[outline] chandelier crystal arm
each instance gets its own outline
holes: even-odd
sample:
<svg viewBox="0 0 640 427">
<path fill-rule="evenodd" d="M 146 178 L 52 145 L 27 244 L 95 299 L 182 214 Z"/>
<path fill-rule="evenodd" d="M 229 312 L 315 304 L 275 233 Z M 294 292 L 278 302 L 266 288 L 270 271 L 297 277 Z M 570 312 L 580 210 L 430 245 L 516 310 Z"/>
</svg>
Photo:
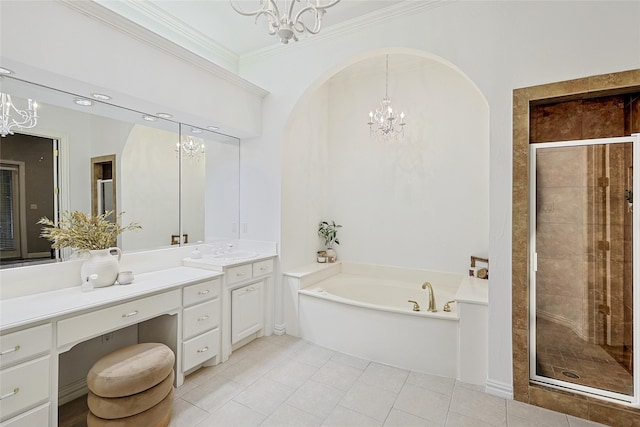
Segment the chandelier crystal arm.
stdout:
<svg viewBox="0 0 640 427">
<path fill-rule="evenodd" d="M 236 0 L 230 0 L 231 7 L 238 13 L 244 16 L 255 16 L 255 23 L 263 14 L 268 20 L 268 34 L 278 36 L 283 44 L 287 44 L 292 39 L 297 42 L 298 39 L 295 33 L 302 33 L 317 34 L 321 30 L 322 24 L 323 16 L 327 9 L 336 5 L 341 0 L 330 0 L 327 4 L 322 5 L 320 0 L 285 0 L 285 4 L 283 9 L 285 13 L 280 16 L 280 11 L 277 5 L 277 0 L 260 0 L 260 8 L 250 11 L 246 11 L 241 8 Z M 302 20 L 303 16 L 310 14 L 314 20 L 313 26 L 310 27 Z M 296 5 L 304 2 L 305 4 L 294 16 L 294 9 Z"/>
<path fill-rule="evenodd" d="M 341 0 L 335 0 L 323 6 L 320 4 L 320 0 L 316 0 L 315 5 L 314 5 L 308 0 L 307 2 L 307 6 L 303 8 L 297 13 L 293 22 L 297 31 L 302 32 L 307 31 L 312 34 L 318 34 L 321 29 L 323 16 L 326 12 L 326 9 L 336 5 Z M 305 25 L 301 18 L 306 12 L 313 12 L 315 15 L 314 28 L 312 29 Z"/>
<path fill-rule="evenodd" d="M 0 110 L 0 136 L 4 137 L 9 134 L 13 134 L 12 128 L 28 129 L 36 126 L 38 117 L 37 112 L 38 103 L 29 98 L 27 109 L 23 110 L 19 110 L 13 103 L 11 96 L 8 94 L 0 93 L 0 99 L 1 103 Z"/>
</svg>

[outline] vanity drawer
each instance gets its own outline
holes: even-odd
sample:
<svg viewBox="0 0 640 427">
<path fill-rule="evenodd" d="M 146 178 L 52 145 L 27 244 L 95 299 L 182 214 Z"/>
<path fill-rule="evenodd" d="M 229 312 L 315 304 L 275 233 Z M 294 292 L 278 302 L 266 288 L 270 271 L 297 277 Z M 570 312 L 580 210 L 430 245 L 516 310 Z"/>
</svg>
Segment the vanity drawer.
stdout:
<svg viewBox="0 0 640 427">
<path fill-rule="evenodd" d="M 183 314 L 183 336 L 186 340 L 203 332 L 219 326 L 220 320 L 220 299 L 218 298 L 193 307 L 184 309 Z"/>
<path fill-rule="evenodd" d="M 23 413 L 9 420 L 0 424 L 0 427 L 24 427 L 45 426 L 49 426 L 50 402 Z"/>
<path fill-rule="evenodd" d="M 253 277 L 258 277 L 264 275 L 269 274 L 273 272 L 273 262 L 272 258 L 267 260 L 259 261 L 253 263 L 252 268 L 253 266 Z"/>
<path fill-rule="evenodd" d="M 194 285 L 188 286 L 184 288 L 183 297 L 183 305 L 188 306 L 219 297 L 221 292 L 221 279 L 216 279 L 214 280 L 208 281 Z"/>
<path fill-rule="evenodd" d="M 253 277 L 252 274 L 253 273 L 252 264 L 247 264 L 229 268 L 226 273 L 228 277 L 227 282 L 230 285 L 247 279 L 251 279 Z"/>
<path fill-rule="evenodd" d="M 47 356 L 12 367 L 0 371 L 0 413 L 3 421 L 21 412 L 30 407 L 49 399 L 50 377 L 50 358 L 47 354 Z"/>
<path fill-rule="evenodd" d="M 0 336 L 0 368 L 26 359 L 50 351 L 52 344 L 52 328 L 51 324 L 47 324 Z"/>
<path fill-rule="evenodd" d="M 197 337 L 183 343 L 183 371 L 186 371 L 218 355 L 219 355 L 220 345 L 220 329 L 216 328 Z"/>
<path fill-rule="evenodd" d="M 79 342 L 102 333 L 117 329 L 149 319 L 156 316 L 179 308 L 181 291 L 177 288 L 176 290 L 126 303 L 66 319 L 58 322 L 57 326 L 58 338 L 58 347 Z"/>
</svg>

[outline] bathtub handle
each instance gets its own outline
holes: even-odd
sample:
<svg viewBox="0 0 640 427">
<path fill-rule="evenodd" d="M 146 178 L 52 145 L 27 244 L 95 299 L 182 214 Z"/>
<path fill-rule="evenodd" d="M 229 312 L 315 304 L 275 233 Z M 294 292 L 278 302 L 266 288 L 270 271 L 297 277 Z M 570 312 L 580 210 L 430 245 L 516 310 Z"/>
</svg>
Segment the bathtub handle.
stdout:
<svg viewBox="0 0 640 427">
<path fill-rule="evenodd" d="M 408 302 L 413 303 L 413 311 L 420 311 L 420 307 L 417 301 L 409 300 L 408 301 Z"/>
</svg>

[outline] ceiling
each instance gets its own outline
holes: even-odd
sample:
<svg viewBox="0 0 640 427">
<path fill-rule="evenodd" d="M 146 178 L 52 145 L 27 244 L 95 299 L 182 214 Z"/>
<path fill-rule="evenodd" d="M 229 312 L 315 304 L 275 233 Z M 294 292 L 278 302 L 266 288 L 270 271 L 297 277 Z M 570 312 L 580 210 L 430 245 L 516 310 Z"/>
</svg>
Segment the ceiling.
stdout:
<svg viewBox="0 0 640 427">
<path fill-rule="evenodd" d="M 275 35 L 271 36 L 267 31 L 267 21 L 265 17 L 258 18 L 243 16 L 233 10 L 228 0 L 93 0 L 97 3 L 139 25 L 169 40 L 210 60 L 216 58 L 221 65 L 237 63 L 238 58 L 267 49 L 287 48 Z M 301 43 L 308 37 L 316 37 L 335 30 L 348 31 L 369 21 L 377 21 L 394 16 L 397 12 L 440 2 L 444 0 L 341 0 L 338 4 L 328 9 L 324 15 L 322 31 L 319 35 L 300 35 Z M 240 9 L 247 11 L 258 9 L 261 0 L 236 0 Z M 276 0 L 282 12 L 284 3 L 290 0 Z M 326 4 L 331 0 L 319 0 L 322 4 Z M 301 5 L 297 5 L 295 11 L 299 10 Z"/>
</svg>

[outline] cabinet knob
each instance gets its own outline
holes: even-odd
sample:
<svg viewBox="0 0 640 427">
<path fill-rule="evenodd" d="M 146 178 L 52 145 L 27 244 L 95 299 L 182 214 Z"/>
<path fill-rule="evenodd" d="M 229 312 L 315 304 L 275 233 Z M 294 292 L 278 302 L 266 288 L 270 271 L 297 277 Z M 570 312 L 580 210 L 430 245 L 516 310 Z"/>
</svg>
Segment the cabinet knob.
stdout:
<svg viewBox="0 0 640 427">
<path fill-rule="evenodd" d="M 122 318 L 126 318 L 134 316 L 138 314 L 139 312 L 140 311 L 136 310 L 135 311 L 128 313 L 122 315 Z"/>
<path fill-rule="evenodd" d="M 1 352 L 0 351 L 0 356 L 14 352 L 19 351 L 21 347 L 20 345 L 16 345 L 15 347 L 5 350 Z"/>
<path fill-rule="evenodd" d="M 1 396 L 0 395 L 0 400 L 3 400 L 12 396 L 16 395 L 16 394 L 21 390 L 17 387 L 13 389 L 13 391 Z"/>
</svg>

